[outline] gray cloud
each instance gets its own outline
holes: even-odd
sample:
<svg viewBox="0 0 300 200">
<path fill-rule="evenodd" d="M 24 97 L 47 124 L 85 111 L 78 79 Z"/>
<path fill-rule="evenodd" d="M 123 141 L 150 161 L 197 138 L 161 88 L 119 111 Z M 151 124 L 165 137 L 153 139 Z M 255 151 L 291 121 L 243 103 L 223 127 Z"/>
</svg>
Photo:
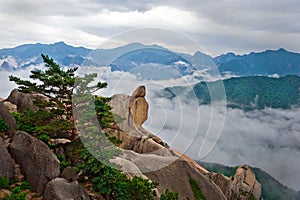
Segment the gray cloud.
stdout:
<svg viewBox="0 0 300 200">
<path fill-rule="evenodd" d="M 273 1 L 269 0 L 263 1 L 238 0 L 202 1 L 193 0 L 187 1 L 171 1 L 167 0 L 161 1 L 104 1 L 88 0 L 80 1 L 76 0 L 32 1 L 12 1 L 0 1 L 0 36 L 5 39 L 0 48 L 9 47 L 28 42 L 44 42 L 48 43 L 62 40 L 71 44 L 92 47 L 96 47 L 106 39 L 123 31 L 127 31 L 133 28 L 143 28 L 147 27 L 168 29 L 182 32 L 198 41 L 210 54 L 215 55 L 229 51 L 240 53 L 263 50 L 269 48 L 276 48 L 283 47 L 293 51 L 299 51 L 300 39 L 299 28 L 300 8 L 299 1 L 295 0 L 282 1 L 278 0 Z"/>
</svg>

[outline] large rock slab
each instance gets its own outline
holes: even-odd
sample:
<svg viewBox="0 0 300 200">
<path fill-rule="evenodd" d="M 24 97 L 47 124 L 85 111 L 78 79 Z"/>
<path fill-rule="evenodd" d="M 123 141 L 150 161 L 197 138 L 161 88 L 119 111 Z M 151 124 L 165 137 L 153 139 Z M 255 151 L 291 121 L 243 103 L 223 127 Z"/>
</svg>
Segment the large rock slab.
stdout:
<svg viewBox="0 0 300 200">
<path fill-rule="evenodd" d="M 0 177 L 2 177 L 4 176 L 9 178 L 10 180 L 13 177 L 14 173 L 14 171 L 12 159 L 10 155 L 7 150 L 6 146 L 1 137 L 0 140 Z"/>
<path fill-rule="evenodd" d="M 16 132 L 17 128 L 16 120 L 15 119 L 10 113 L 6 107 L 3 103 L 4 102 L 0 102 L 0 118 L 4 120 L 9 127 L 8 132 L 9 136 L 11 136 Z"/>
<path fill-rule="evenodd" d="M 60 172 L 60 165 L 59 161 L 46 144 L 39 140 L 31 136 L 25 132 L 19 131 L 13 137 L 9 149 L 11 155 L 18 164 L 20 164 L 22 172 L 25 176 L 26 181 L 30 183 L 39 194 L 43 193 L 46 185 L 49 181 L 59 176 Z"/>
<path fill-rule="evenodd" d="M 125 170 L 125 173 L 131 174 L 135 174 L 140 175 L 141 173 L 149 179 L 154 182 L 159 182 L 157 189 L 160 195 L 162 193 L 167 189 L 174 191 L 179 193 L 179 199 L 195 199 L 193 191 L 190 184 L 190 180 L 193 179 L 199 183 L 199 187 L 203 194 L 207 200 L 225 200 L 226 198 L 221 190 L 206 174 L 202 172 L 196 167 L 187 161 L 182 159 L 175 156 L 164 157 L 152 154 L 139 154 L 132 151 L 128 151 L 124 150 L 121 156 L 114 161 L 121 165 L 123 170 Z M 124 159 L 128 161 L 126 163 Z"/>
<path fill-rule="evenodd" d="M 74 182 L 68 182 L 66 179 L 62 178 L 55 178 L 48 183 L 45 190 L 44 197 L 45 200 L 69 200 L 73 199 L 78 200 L 88 200 L 90 199 L 88 195 L 80 185 L 76 181 Z"/>
</svg>

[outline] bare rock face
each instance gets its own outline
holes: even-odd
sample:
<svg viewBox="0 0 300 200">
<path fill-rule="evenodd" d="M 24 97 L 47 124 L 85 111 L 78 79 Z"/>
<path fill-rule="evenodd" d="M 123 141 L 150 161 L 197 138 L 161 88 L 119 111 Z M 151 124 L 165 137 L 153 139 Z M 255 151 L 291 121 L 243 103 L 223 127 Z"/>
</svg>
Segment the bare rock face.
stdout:
<svg viewBox="0 0 300 200">
<path fill-rule="evenodd" d="M 45 190 L 44 197 L 45 200 L 65 200 L 69 199 L 82 200 L 88 200 L 90 199 L 88 195 L 80 185 L 76 181 L 74 182 L 68 182 L 66 179 L 62 178 L 55 178 L 48 183 Z"/>
<path fill-rule="evenodd" d="M 173 156 L 165 157 L 152 154 L 138 154 L 131 151 L 123 151 L 122 158 L 126 160 L 127 162 L 117 157 L 118 164 L 120 164 L 125 172 L 140 174 L 141 173 L 149 179 L 154 182 L 158 182 L 158 193 L 161 194 L 167 189 L 174 191 L 179 193 L 179 199 L 195 199 L 194 193 L 191 188 L 190 181 L 192 179 L 199 183 L 198 185 L 203 194 L 207 200 L 225 200 L 226 198 L 218 186 L 208 177 L 194 166 L 188 162 L 180 158 Z M 133 162 L 130 164 L 128 163 Z"/>
<path fill-rule="evenodd" d="M 36 106 L 34 105 L 33 101 L 30 97 L 29 94 L 27 94 L 20 92 L 16 89 L 14 89 L 6 100 L 7 101 L 11 103 L 16 105 L 17 106 L 17 110 L 18 112 L 22 112 L 27 108 L 35 110 L 37 110 Z"/>
<path fill-rule="evenodd" d="M 148 110 L 149 106 L 145 98 L 144 98 L 146 94 L 145 86 L 139 86 L 132 94 L 131 98 L 130 99 L 129 106 L 130 114 L 134 122 L 137 126 L 140 126 L 147 120 L 148 116 Z"/>
<path fill-rule="evenodd" d="M 161 140 L 154 141 L 154 139 L 147 136 L 146 135 L 142 136 L 134 136 L 128 133 L 121 130 L 109 128 L 108 128 L 104 130 L 107 134 L 108 132 L 110 136 L 114 136 L 118 138 L 122 141 L 119 147 L 126 150 L 133 150 L 134 152 L 141 153 L 150 153 L 162 156 L 169 156 L 171 155 L 169 150 L 163 146 L 158 142 L 156 142 Z"/>
<path fill-rule="evenodd" d="M 7 108 L 9 111 L 10 112 L 17 112 L 17 106 L 16 105 L 11 103 L 7 101 L 3 101 L 3 103 Z"/>
<path fill-rule="evenodd" d="M 25 176 L 26 181 L 30 183 L 39 194 L 43 193 L 46 185 L 49 181 L 59 176 L 60 172 L 60 166 L 59 161 L 46 144 L 39 140 L 31 136 L 25 132 L 19 131 L 13 136 L 12 141 L 9 147 L 9 151 L 11 155 L 14 159 L 21 167 L 22 172 Z"/>
<path fill-rule="evenodd" d="M 37 107 L 34 105 L 34 101 L 49 101 L 49 98 L 41 94 L 33 92 L 29 93 L 24 93 L 20 92 L 16 89 L 14 89 L 9 96 L 5 101 L 7 101 L 17 106 L 17 110 L 18 112 L 22 112 L 26 109 L 32 109 L 36 111 L 37 111 Z"/>
<path fill-rule="evenodd" d="M 245 166 L 240 166 L 236 171 L 235 175 L 233 177 L 229 178 L 221 174 L 214 173 L 210 173 L 210 176 L 213 181 L 219 186 L 228 199 L 237 200 L 249 200 L 252 196 L 256 199 L 260 199 L 261 195 L 261 184 L 256 180 L 255 175 L 249 166 L 243 165 Z"/>
<path fill-rule="evenodd" d="M 125 94 L 114 95 L 110 103 L 112 107 L 112 112 L 120 116 L 123 120 L 116 125 L 120 128 L 109 128 L 104 131 L 110 135 L 118 138 L 123 142 L 119 145 L 122 149 L 131 150 L 138 153 L 152 153 L 157 155 L 166 156 L 170 156 L 171 154 L 169 150 L 162 145 L 163 144 L 161 139 L 153 135 L 142 127 L 142 124 L 147 120 L 148 116 L 148 110 L 149 106 L 145 98 L 146 93 L 145 86 L 141 86 L 132 92 L 132 96 L 124 95 Z"/>
<path fill-rule="evenodd" d="M 240 166 L 236 171 L 235 175 L 234 176 L 233 184 L 236 188 L 235 192 L 238 193 L 238 191 L 243 191 L 241 192 L 240 193 L 240 199 L 245 200 L 246 200 L 250 199 L 251 195 L 257 199 L 259 199 L 261 196 L 261 184 L 256 180 L 255 175 L 249 166 L 243 165 L 245 166 Z"/>
<path fill-rule="evenodd" d="M 4 120 L 9 127 L 8 132 L 9 136 L 11 136 L 16 132 L 17 128 L 16 120 L 15 119 L 10 113 L 6 107 L 3 103 L 4 102 L 0 102 L 0 118 Z"/>
<path fill-rule="evenodd" d="M 4 176 L 10 179 L 13 177 L 14 173 L 13 162 L 11 157 L 6 148 L 6 146 L 1 137 L 0 138 L 0 171 L 0 177 L 2 177 Z"/>
</svg>

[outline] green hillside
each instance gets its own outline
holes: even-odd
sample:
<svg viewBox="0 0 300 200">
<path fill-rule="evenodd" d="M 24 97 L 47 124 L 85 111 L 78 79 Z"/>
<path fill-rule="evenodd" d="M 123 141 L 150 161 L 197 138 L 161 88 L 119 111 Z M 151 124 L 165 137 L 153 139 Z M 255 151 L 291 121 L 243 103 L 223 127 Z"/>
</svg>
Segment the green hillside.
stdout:
<svg viewBox="0 0 300 200">
<path fill-rule="evenodd" d="M 300 77 L 293 75 L 289 75 L 281 78 L 275 78 L 260 76 L 236 77 L 224 80 L 223 83 L 225 88 L 227 103 L 228 106 L 234 108 L 240 108 L 245 110 L 262 109 L 267 107 L 276 108 L 288 109 L 294 106 L 300 106 Z M 184 96 L 188 98 L 194 95 L 198 98 L 200 104 L 211 104 L 211 98 L 210 94 L 217 91 L 221 81 L 214 82 L 199 82 L 190 89 L 186 87 L 181 87 L 166 88 L 164 95 L 170 98 L 174 98 L 176 96 Z M 214 101 L 222 100 L 222 95 L 215 95 Z"/>
</svg>

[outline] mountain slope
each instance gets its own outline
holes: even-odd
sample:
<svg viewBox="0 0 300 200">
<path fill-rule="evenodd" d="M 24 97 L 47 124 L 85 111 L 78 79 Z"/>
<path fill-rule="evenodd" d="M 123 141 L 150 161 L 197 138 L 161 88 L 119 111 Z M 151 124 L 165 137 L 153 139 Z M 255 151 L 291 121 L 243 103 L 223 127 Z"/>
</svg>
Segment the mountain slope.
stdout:
<svg viewBox="0 0 300 200">
<path fill-rule="evenodd" d="M 294 106 L 300 106 L 300 77 L 294 75 L 290 75 L 280 78 L 275 78 L 258 76 L 240 77 L 236 77 L 224 80 L 223 83 L 225 88 L 227 103 L 228 107 L 239 108 L 246 110 L 259 109 L 263 109 L 266 107 L 288 109 Z M 170 98 L 183 95 L 188 98 L 194 94 L 198 99 L 200 104 L 211 104 L 211 98 L 210 93 L 215 91 L 213 89 L 209 90 L 208 88 L 216 88 L 221 84 L 221 81 L 216 81 L 214 82 L 200 82 L 192 87 L 192 90 L 187 87 L 180 87 L 166 88 L 164 95 Z M 214 101 L 218 101 L 222 99 L 221 95 L 220 98 L 214 99 Z"/>
<path fill-rule="evenodd" d="M 224 54 L 220 56 L 214 58 L 214 61 L 218 67 L 219 70 L 222 74 L 226 72 L 232 72 L 233 74 L 245 76 L 254 75 L 269 75 L 278 74 L 279 76 L 283 76 L 292 74 L 296 75 L 300 75 L 300 54 L 287 51 L 282 48 L 277 50 L 267 50 L 263 52 L 255 53 L 251 53 L 247 55 L 240 56 L 232 53 Z"/>
<path fill-rule="evenodd" d="M 60 63 L 67 66 L 71 64 L 81 64 L 85 57 L 89 54 L 91 50 L 83 47 L 75 47 L 68 45 L 63 42 L 59 42 L 52 44 L 39 44 L 41 43 L 33 44 L 26 44 L 13 48 L 0 49 L 0 60 L 3 60 L 1 68 L 4 68 L 8 70 L 12 70 L 20 68 L 25 68 L 32 64 L 34 65 L 42 63 L 41 54 L 45 54 L 48 55 Z"/>
<path fill-rule="evenodd" d="M 168 50 L 159 49 L 155 48 L 143 48 L 141 49 L 133 50 L 119 57 L 110 64 L 113 72 L 117 70 L 122 71 L 126 71 L 137 75 L 147 79 L 157 80 L 164 79 L 177 78 L 185 75 L 189 75 L 193 73 L 196 69 L 191 63 L 181 56 Z"/>
</svg>

